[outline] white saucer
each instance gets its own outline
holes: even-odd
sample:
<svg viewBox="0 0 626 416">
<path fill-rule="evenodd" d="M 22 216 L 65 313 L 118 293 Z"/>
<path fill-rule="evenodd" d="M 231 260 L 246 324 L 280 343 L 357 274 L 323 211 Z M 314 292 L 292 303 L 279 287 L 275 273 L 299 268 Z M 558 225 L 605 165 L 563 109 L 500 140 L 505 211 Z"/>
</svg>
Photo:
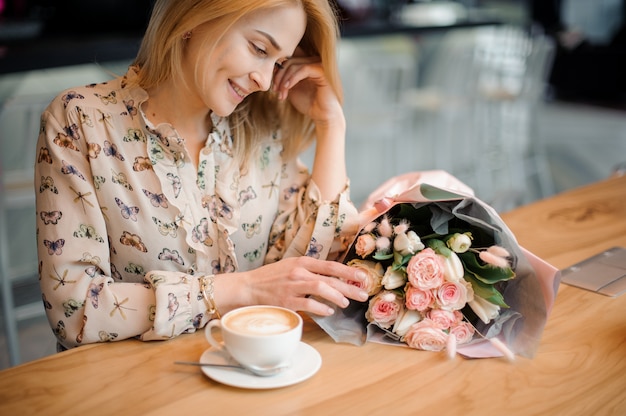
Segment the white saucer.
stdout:
<svg viewBox="0 0 626 416">
<path fill-rule="evenodd" d="M 206 376 L 220 383 L 231 386 L 250 389 L 267 389 L 284 387 L 299 383 L 311 377 L 318 371 L 321 366 L 322 360 L 320 354 L 311 346 L 301 341 L 293 358 L 293 363 L 291 367 L 279 374 L 273 376 L 265 377 L 256 376 L 243 369 L 211 367 L 200 367 Z M 229 364 L 237 364 L 230 356 L 220 350 L 209 348 L 204 352 L 200 358 L 200 363 Z"/>
</svg>

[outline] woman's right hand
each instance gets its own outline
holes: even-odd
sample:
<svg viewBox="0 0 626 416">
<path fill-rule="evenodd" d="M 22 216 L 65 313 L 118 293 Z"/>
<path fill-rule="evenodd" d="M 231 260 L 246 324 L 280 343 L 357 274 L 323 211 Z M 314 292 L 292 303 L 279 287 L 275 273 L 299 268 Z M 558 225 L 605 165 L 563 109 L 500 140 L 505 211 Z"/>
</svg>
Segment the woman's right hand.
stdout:
<svg viewBox="0 0 626 416">
<path fill-rule="evenodd" d="M 280 306 L 297 311 L 301 311 L 323 316 L 331 315 L 334 310 L 316 298 L 324 300 L 343 308 L 348 307 L 350 299 L 362 302 L 367 300 L 368 296 L 366 292 L 350 282 L 364 282 L 365 276 L 358 270 L 338 262 L 320 260 L 303 256 L 284 259 L 247 272 L 241 272 L 230 275 L 216 275 L 214 283 L 214 294 L 218 310 L 223 313 L 240 306 L 259 304 L 267 304 Z"/>
</svg>

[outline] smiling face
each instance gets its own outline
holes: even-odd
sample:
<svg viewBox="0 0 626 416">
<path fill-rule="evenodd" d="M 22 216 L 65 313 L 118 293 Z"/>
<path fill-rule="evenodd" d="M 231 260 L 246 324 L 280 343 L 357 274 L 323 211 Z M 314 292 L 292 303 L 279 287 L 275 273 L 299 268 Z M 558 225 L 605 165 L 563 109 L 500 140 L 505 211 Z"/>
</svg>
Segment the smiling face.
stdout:
<svg viewBox="0 0 626 416">
<path fill-rule="evenodd" d="M 189 42 L 185 57 L 183 78 L 191 91 L 190 100 L 195 101 L 197 106 L 207 107 L 219 116 L 229 116 L 247 95 L 259 91 L 265 91 L 270 88 L 277 63 L 281 62 L 293 54 L 303 35 L 306 27 L 306 16 L 302 7 L 293 6 L 255 11 L 235 23 L 216 44 L 204 40 L 216 35 L 210 31 L 210 23 L 200 26 L 194 30 Z"/>
</svg>

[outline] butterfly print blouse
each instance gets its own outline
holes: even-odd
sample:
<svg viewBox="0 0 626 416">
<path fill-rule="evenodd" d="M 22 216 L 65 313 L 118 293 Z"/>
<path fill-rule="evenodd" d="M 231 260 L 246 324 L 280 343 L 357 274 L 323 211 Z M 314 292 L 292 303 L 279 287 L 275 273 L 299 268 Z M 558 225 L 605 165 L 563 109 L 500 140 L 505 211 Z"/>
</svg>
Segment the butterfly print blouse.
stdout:
<svg viewBox="0 0 626 416">
<path fill-rule="evenodd" d="M 87 343 L 138 337 L 144 340 L 165 339 L 201 328 L 210 318 L 198 286 L 198 276 L 249 270 L 288 256 L 307 255 L 323 259 L 336 257 L 354 232 L 357 212 L 350 200 L 348 187 L 333 201 L 323 201 L 305 166 L 298 159 L 284 161 L 279 131 L 258 143 L 258 151 L 243 171 L 232 157 L 232 139 L 227 118 L 213 117 L 213 128 L 201 153 L 197 168 L 191 162 L 181 139 L 170 124 L 152 125 L 142 113 L 141 105 L 147 98 L 147 92 L 126 82 L 136 75 L 132 67 L 126 75 L 111 81 L 68 90 L 56 97 L 42 115 L 35 174 L 38 245 L 41 287 L 47 315 L 60 344 L 67 348 Z"/>
</svg>

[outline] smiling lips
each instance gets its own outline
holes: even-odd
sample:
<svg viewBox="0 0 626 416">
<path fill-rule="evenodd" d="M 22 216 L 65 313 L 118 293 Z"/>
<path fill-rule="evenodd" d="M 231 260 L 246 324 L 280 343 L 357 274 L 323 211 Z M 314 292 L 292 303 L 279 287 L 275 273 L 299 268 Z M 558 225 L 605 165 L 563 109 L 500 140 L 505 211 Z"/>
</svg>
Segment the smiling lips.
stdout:
<svg viewBox="0 0 626 416">
<path fill-rule="evenodd" d="M 238 85 L 231 81 L 229 81 L 230 84 L 232 88 L 239 98 L 242 100 L 246 97 L 249 93 L 238 86 Z"/>
</svg>

